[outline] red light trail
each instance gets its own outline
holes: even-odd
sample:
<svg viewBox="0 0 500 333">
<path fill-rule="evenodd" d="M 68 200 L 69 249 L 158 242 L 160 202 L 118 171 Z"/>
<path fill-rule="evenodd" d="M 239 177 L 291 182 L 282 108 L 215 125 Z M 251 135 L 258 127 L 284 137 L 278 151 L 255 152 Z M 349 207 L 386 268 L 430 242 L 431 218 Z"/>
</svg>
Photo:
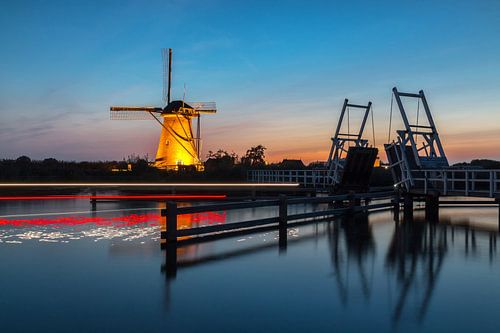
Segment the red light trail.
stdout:
<svg viewBox="0 0 500 333">
<path fill-rule="evenodd" d="M 52 226 L 56 228 L 64 226 L 74 226 L 92 224 L 99 226 L 106 226 L 121 227 L 138 225 L 149 226 L 159 226 L 164 220 L 160 214 L 149 213 L 151 214 L 136 214 L 114 217 L 99 217 L 77 216 L 72 216 L 60 218 L 47 218 L 25 219 L 0 219 L 0 226 L 27 227 L 48 226 Z M 203 224 L 225 223 L 226 219 L 226 212 L 217 213 L 208 212 L 206 213 L 188 214 L 180 216 L 178 223 L 178 227 L 180 227 Z"/>
</svg>

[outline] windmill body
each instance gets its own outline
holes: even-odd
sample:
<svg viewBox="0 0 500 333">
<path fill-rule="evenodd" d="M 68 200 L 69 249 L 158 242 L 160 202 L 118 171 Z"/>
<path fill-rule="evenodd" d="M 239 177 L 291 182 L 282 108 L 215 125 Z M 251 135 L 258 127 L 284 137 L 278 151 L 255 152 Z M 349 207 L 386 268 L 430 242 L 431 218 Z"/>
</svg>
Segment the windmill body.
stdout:
<svg viewBox="0 0 500 333">
<path fill-rule="evenodd" d="M 164 72 L 164 78 L 168 78 L 168 89 L 164 89 L 164 97 L 166 104 L 164 108 L 154 107 L 114 106 L 110 108 L 112 120 L 133 120 L 154 119 L 162 128 L 157 150 L 154 166 L 161 169 L 176 170 L 183 166 L 193 166 L 198 170 L 203 170 L 203 165 L 200 158 L 201 149 L 200 124 L 201 114 L 216 113 L 216 106 L 214 102 L 198 102 L 194 103 L 177 100 L 170 102 L 172 52 L 169 48 L 168 65 L 168 76 Z M 193 134 L 193 118 L 197 119 L 196 135 Z M 166 57 L 164 57 L 164 69 L 167 67 L 165 63 Z"/>
<path fill-rule="evenodd" d="M 159 141 L 154 165 L 158 168 L 167 169 L 177 168 L 183 165 L 195 165 L 198 169 L 201 164 L 197 157 L 197 151 L 194 145 L 194 139 L 191 132 L 184 133 L 185 128 L 192 128 L 192 117 L 180 117 L 171 114 L 162 116 L 163 118 L 163 126 Z M 168 127 L 171 131 L 166 131 Z"/>
</svg>

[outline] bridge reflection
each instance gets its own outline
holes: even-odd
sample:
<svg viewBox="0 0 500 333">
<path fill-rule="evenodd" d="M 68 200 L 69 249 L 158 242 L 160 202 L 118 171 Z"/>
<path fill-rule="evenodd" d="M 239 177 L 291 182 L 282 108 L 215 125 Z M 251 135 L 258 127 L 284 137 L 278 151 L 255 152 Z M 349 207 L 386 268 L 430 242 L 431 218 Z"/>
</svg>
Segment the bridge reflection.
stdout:
<svg viewBox="0 0 500 333">
<path fill-rule="evenodd" d="M 416 301 L 419 305 L 416 313 L 419 321 L 423 319 L 428 308 L 436 283 L 437 279 L 442 267 L 444 259 L 448 251 L 447 230 L 448 225 L 439 225 L 432 223 L 427 223 L 422 220 L 416 220 L 414 221 L 406 221 L 401 224 L 397 223 L 386 255 L 386 264 L 388 272 L 394 275 L 398 286 L 397 291 L 398 295 L 396 304 L 393 311 L 392 319 L 396 322 L 400 319 L 409 295 L 413 288 L 422 299 Z"/>
<path fill-rule="evenodd" d="M 349 276 L 348 272 L 352 261 L 357 268 L 363 295 L 367 301 L 371 295 L 371 283 L 370 279 L 374 276 L 368 274 L 369 268 L 373 273 L 373 268 L 375 257 L 375 243 L 367 213 L 342 217 L 338 223 L 329 223 L 327 236 L 330 248 L 332 266 L 334 270 L 334 274 L 342 304 L 347 305 L 349 289 Z"/>
<path fill-rule="evenodd" d="M 351 299 L 355 299 L 359 293 L 366 303 L 380 303 L 374 296 L 375 275 L 382 274 L 386 276 L 388 282 L 387 289 L 388 301 L 392 320 L 395 326 L 405 316 L 411 317 L 418 322 L 424 321 L 434 294 L 439 285 L 439 277 L 450 254 L 465 256 L 484 256 L 486 249 L 490 264 L 496 263 L 498 230 L 496 224 L 484 225 L 473 224 L 470 219 L 454 216 L 442 216 L 438 222 L 428 222 L 418 214 L 413 218 L 395 222 L 388 226 L 386 220 L 382 222 L 391 230 L 388 239 L 379 239 L 375 236 L 373 220 L 366 214 L 357 214 L 332 221 L 318 224 L 308 233 L 302 231 L 298 234 L 289 230 L 286 238 L 278 239 L 279 232 L 266 234 L 269 241 L 243 246 L 234 246 L 213 252 L 209 248 L 214 242 L 178 248 L 172 247 L 166 249 L 166 260 L 162 266 L 162 273 L 166 275 L 167 295 L 171 292 L 170 288 L 177 275 L 177 271 L 224 260 L 276 249 L 276 255 L 287 255 L 287 251 L 298 243 L 326 240 L 328 247 L 328 255 L 338 293 L 339 301 L 344 307 L 348 307 Z M 195 255 L 184 255 L 188 253 L 195 253 L 190 247 L 201 246 Z"/>
</svg>

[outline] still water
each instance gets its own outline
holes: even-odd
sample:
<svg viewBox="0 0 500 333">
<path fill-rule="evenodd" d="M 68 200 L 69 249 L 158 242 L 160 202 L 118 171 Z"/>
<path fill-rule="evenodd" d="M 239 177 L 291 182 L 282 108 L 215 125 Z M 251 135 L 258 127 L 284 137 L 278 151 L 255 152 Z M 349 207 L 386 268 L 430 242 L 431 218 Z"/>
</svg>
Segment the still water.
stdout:
<svg viewBox="0 0 500 333">
<path fill-rule="evenodd" d="M 201 243 L 178 248 L 176 274 L 168 273 L 165 250 L 159 248 L 160 205 L 153 203 L 117 203 L 99 204 L 96 212 L 90 212 L 88 201 L 66 201 L 0 203 L 0 328 L 2 332 L 99 332 L 106 331 L 139 332 L 375 332 L 499 332 L 500 326 L 497 313 L 500 305 L 500 262 L 497 249 L 498 215 L 497 208 L 442 208 L 439 224 L 427 224 L 418 210 L 412 223 L 395 223 L 389 211 L 289 229 L 287 247 L 278 248 L 278 232 L 265 232 Z M 179 222 L 180 227 L 245 220 L 273 216 L 276 212 L 272 208 L 184 216 Z M 313 207 L 297 206 L 290 209 L 300 212 Z"/>
</svg>

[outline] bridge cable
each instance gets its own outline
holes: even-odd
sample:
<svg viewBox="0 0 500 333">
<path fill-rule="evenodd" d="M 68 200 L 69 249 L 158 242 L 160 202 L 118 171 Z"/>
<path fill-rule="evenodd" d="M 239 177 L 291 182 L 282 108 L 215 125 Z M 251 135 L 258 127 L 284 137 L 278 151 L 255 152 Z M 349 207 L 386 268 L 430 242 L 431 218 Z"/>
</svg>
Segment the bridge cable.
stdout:
<svg viewBox="0 0 500 333">
<path fill-rule="evenodd" d="M 418 98 L 417 107 L 416 125 L 417 131 L 420 129 L 418 127 L 419 123 L 419 110 L 420 102 L 420 98 Z M 418 141 L 418 136 L 415 136 L 415 142 L 417 145 Z"/>
<path fill-rule="evenodd" d="M 347 117 L 348 133 L 348 139 L 350 139 L 350 109 L 348 105 L 347 108 Z M 351 144 L 349 140 L 348 142 L 348 146 L 352 145 Z"/>
<path fill-rule="evenodd" d="M 373 143 L 374 148 L 376 145 L 375 135 L 374 122 L 374 116 L 373 103 L 371 106 L 371 113 L 372 127 Z"/>
<path fill-rule="evenodd" d="M 392 122 L 393 107 L 394 93 L 391 93 L 390 113 L 389 128 L 388 134 L 388 138 L 387 143 L 390 143 L 390 137 Z"/>
</svg>

